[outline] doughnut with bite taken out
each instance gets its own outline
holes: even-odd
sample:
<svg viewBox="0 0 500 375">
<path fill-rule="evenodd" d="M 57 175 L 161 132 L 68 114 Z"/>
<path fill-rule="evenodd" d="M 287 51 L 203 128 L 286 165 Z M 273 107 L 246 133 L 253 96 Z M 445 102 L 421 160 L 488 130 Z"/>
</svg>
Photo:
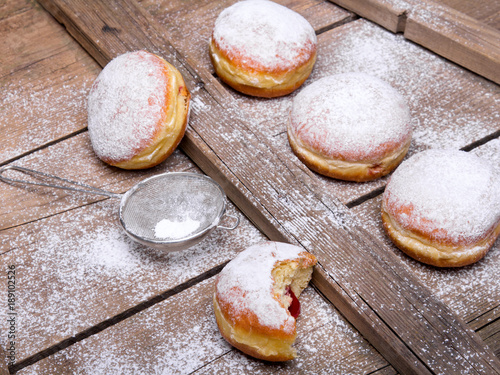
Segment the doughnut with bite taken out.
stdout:
<svg viewBox="0 0 500 375">
<path fill-rule="evenodd" d="M 88 97 L 88 131 L 94 151 L 99 158 L 110 165 L 125 169 L 141 169 L 153 167 L 167 158 L 176 148 L 184 135 L 188 121 L 190 94 L 179 71 L 161 57 L 145 51 L 135 51 L 118 56 L 105 66 L 93 84 Z"/>
<path fill-rule="evenodd" d="M 306 288 L 311 278 L 313 266 L 317 263 L 313 255 L 294 245 L 276 242 L 265 242 L 248 248 L 227 264 L 217 277 L 213 301 L 216 320 L 221 334 L 230 344 L 253 357 L 270 361 L 286 361 L 296 357 L 296 349 L 292 347 L 296 337 L 296 319 L 300 312 L 299 294 Z"/>
<path fill-rule="evenodd" d="M 487 161 L 466 152 L 451 150 L 428 150 L 413 156 L 401 164 L 391 177 L 383 195 L 382 206 L 382 219 L 385 230 L 395 245 L 412 258 L 427 264 L 440 267 L 458 267 L 471 264 L 483 258 L 500 234 L 500 174 Z"/>
</svg>

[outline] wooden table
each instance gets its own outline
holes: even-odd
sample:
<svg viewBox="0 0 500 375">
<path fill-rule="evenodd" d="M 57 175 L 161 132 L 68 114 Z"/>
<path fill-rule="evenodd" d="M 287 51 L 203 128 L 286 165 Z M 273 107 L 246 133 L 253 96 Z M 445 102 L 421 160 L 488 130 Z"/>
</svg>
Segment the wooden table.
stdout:
<svg viewBox="0 0 500 375">
<path fill-rule="evenodd" d="M 9 271 L 15 270 L 15 290 L 9 301 L 6 290 L 0 305 L 0 335 L 6 360 L 1 363 L 0 373 L 38 374 L 317 373 L 407 374 L 414 373 L 500 373 L 500 240 L 479 263 L 460 269 L 436 269 L 411 260 L 394 247 L 382 231 L 379 211 L 380 199 L 388 177 L 361 185 L 324 178 L 305 168 L 292 153 L 286 140 L 286 120 L 293 95 L 268 101 L 241 95 L 218 82 L 208 58 L 207 42 L 216 16 L 235 0 L 111 1 L 7 0 L 0 5 L 1 150 L 0 165 L 18 165 L 67 177 L 115 192 L 124 192 L 146 177 L 168 171 L 192 171 L 210 175 L 222 185 L 231 200 L 228 211 L 241 217 L 241 225 L 234 231 L 217 230 L 196 247 L 170 255 L 132 243 L 118 227 L 116 201 L 93 196 L 1 184 L 0 189 L 1 280 L 6 289 Z M 500 8 L 493 0 L 470 6 L 464 1 L 369 0 L 363 1 L 279 0 L 308 19 L 318 34 L 318 61 L 306 85 L 323 76 L 348 71 L 363 71 L 386 80 L 408 98 L 415 135 L 408 155 L 430 148 L 464 149 L 500 165 Z M 86 129 L 86 98 L 90 87 L 103 66 L 117 54 L 142 48 L 160 54 L 180 69 L 192 94 L 192 112 L 188 131 L 179 149 L 165 163 L 146 171 L 122 171 L 103 164 L 94 156 Z M 214 277 L 228 261 L 249 245 L 268 239 L 295 243 L 314 253 L 319 259 L 310 288 L 301 297 L 303 310 L 298 322 L 297 359 L 288 363 L 270 364 L 247 357 L 227 344 L 218 333 L 211 306 Z M 15 334 L 15 344 L 9 344 L 8 334 Z"/>
</svg>

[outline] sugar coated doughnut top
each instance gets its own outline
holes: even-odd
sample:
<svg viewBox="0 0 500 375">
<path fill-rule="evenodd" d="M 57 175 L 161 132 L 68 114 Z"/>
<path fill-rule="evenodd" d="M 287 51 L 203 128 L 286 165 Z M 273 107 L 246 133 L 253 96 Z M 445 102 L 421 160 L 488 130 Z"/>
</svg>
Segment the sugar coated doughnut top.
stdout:
<svg viewBox="0 0 500 375">
<path fill-rule="evenodd" d="M 412 131 L 409 110 L 405 100 L 399 92 L 387 83 L 375 77 L 362 73 L 347 73 L 324 77 L 314 82 L 301 90 L 294 99 L 290 116 L 289 129 L 294 135 L 306 148 L 331 158 L 349 161 L 363 161 L 384 156 L 389 150 L 393 150 L 410 139 Z"/>
<path fill-rule="evenodd" d="M 428 150 L 415 155 L 402 163 L 391 177 L 384 194 L 384 202 L 386 210 L 393 215 L 403 228 L 413 230 L 418 228 L 438 241 L 449 239 L 455 243 L 473 244 L 494 228 L 500 222 L 500 175 L 487 161 L 466 152 L 451 150 Z"/>
<path fill-rule="evenodd" d="M 236 59 L 240 61 L 243 66 L 260 70 L 269 71 L 287 70 L 304 64 L 316 50 L 317 39 L 314 30 L 307 20 L 297 13 L 283 6 L 267 0 L 247 0 L 235 4 L 222 11 L 216 21 L 212 36 L 219 49 L 225 52 L 230 60 Z"/>
<path fill-rule="evenodd" d="M 276 263 L 297 258 L 304 250 L 296 246 L 284 243 L 274 242 L 267 242 L 249 247 L 228 263 L 218 276 L 217 291 L 220 303 L 229 303 L 234 315 L 249 311 L 257 316 L 261 325 L 277 329 L 283 328 L 287 331 L 293 331 L 295 324 L 295 320 L 280 304 L 273 296 L 273 281 L 271 273 Z"/>
<path fill-rule="evenodd" d="M 122 161 L 130 158 L 146 148 L 159 130 L 167 97 L 168 76 L 165 70 L 165 61 L 153 54 L 143 51 L 135 51 L 118 56 L 105 66 L 91 88 L 88 99 L 88 125 L 89 133 L 94 150 L 99 157 L 104 160 Z"/>
</svg>

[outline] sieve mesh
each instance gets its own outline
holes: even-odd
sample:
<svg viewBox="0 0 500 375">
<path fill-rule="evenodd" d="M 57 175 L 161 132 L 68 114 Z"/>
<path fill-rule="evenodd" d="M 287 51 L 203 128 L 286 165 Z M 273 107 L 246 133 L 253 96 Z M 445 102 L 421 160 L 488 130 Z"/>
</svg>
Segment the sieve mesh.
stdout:
<svg viewBox="0 0 500 375">
<path fill-rule="evenodd" d="M 189 173 L 171 173 L 153 177 L 143 181 L 130 190 L 122 199 L 120 210 L 120 218 L 125 230 L 135 236 L 151 242 L 161 242 L 178 241 L 202 234 L 216 225 L 225 211 L 225 194 L 220 187 L 212 180 L 201 175 Z M 166 221 L 182 225 L 187 222 L 199 224 L 192 232 L 182 234 L 182 238 L 174 235 L 170 238 L 158 238 L 155 233 L 155 229 L 158 223 Z"/>
</svg>

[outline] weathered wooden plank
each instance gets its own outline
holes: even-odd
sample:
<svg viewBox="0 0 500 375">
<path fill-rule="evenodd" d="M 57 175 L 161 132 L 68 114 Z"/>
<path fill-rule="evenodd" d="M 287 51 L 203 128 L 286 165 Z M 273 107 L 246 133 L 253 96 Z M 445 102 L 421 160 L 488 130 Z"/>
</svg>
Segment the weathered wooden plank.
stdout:
<svg viewBox="0 0 500 375">
<path fill-rule="evenodd" d="M 289 363 L 270 364 L 253 359 L 230 347 L 220 336 L 213 315 L 212 305 L 213 279 L 208 279 L 87 339 L 19 371 L 19 374 L 107 374 L 157 373 L 180 374 L 194 373 L 206 374 L 245 373 L 260 374 L 283 373 L 319 373 L 326 368 L 339 373 L 367 373 L 388 366 L 382 357 L 351 327 L 339 315 L 331 305 L 323 300 L 312 288 L 307 288 L 301 296 L 302 312 L 297 324 L 298 337 L 295 345 L 299 354 L 297 359 Z"/>
<path fill-rule="evenodd" d="M 500 30 L 500 3 L 495 0 L 484 0 L 479 3 L 475 3 L 467 0 L 434 0 L 435 3 L 445 6 L 460 12 L 494 28 Z"/>
<path fill-rule="evenodd" d="M 486 326 L 478 330 L 478 334 L 497 356 L 500 357 L 500 320 L 497 320 Z"/>
<path fill-rule="evenodd" d="M 479 316 L 474 319 L 470 321 L 468 321 L 468 325 L 473 329 L 477 331 L 488 324 L 495 321 L 499 319 L 500 315 L 500 304 L 492 309 L 488 310 Z"/>
<path fill-rule="evenodd" d="M 81 130 L 86 126 L 86 93 L 99 71 L 99 67 L 95 62 L 67 33 L 46 11 L 37 4 L 28 0 L 10 1 L 2 2 L 0 13 L 0 51 L 0 84 L 2 91 L 0 98 L 0 136 L 2 143 L 0 150 L 0 163 L 4 163 L 17 157 Z"/>
<path fill-rule="evenodd" d="M 377 197 L 352 209 L 364 226 L 381 241 L 383 241 L 389 251 L 393 252 L 419 280 L 432 290 L 433 294 L 443 301 L 459 316 L 466 322 L 475 322 L 470 328 L 476 330 L 498 316 L 487 317 L 483 320 L 476 322 L 485 313 L 500 306 L 500 288 L 498 282 L 500 275 L 500 243 L 497 241 L 492 249 L 484 259 L 472 266 L 459 269 L 449 269 L 441 270 L 426 266 L 406 256 L 393 245 L 384 233 L 380 217 L 380 211 L 381 197 Z"/>
<path fill-rule="evenodd" d="M 295 177 L 272 152 L 266 143 L 250 131 L 244 122 L 231 115 L 234 107 L 228 102 L 222 108 L 217 100 L 222 93 L 215 80 L 207 80 L 203 89 L 198 90 L 196 98 L 213 110 L 205 112 L 203 125 L 198 122 L 202 116 L 194 110 L 191 126 L 218 155 L 194 154 L 190 156 L 195 160 L 212 160 L 215 167 L 221 161 L 230 168 L 232 174 L 222 176 L 232 185 L 243 184 L 286 229 L 282 235 L 299 241 L 316 254 L 329 273 L 350 297 L 338 294 L 347 304 L 359 306 L 349 318 L 364 319 L 359 310 L 371 311 L 370 317 L 378 323 L 369 329 L 383 327 L 376 335 L 391 335 L 395 341 L 408 345 L 400 349 L 396 345 L 386 346 L 381 342 L 371 342 L 374 346 L 393 361 L 393 365 L 406 373 L 424 373 L 434 371 L 500 372 L 500 362 L 464 324 L 402 268 L 395 265 L 395 260 L 385 253 L 379 244 L 359 228 L 346 226 L 340 203 L 326 205 L 318 200 L 304 185 L 295 183 Z M 91 5 L 78 3 L 51 2 L 47 0 L 44 4 L 93 53 L 101 64 L 117 53 L 139 48 L 152 48 L 153 52 L 163 49 L 173 63 L 181 69 L 193 88 L 200 77 L 181 60 L 174 60 L 174 54 L 154 22 L 132 2 L 124 2 L 112 7 L 96 2 Z M 248 170 L 249 155 L 265 162 L 259 174 Z M 256 207 L 241 207 L 251 217 Z M 118 30 L 108 37 L 102 34 L 111 27 Z M 286 193 L 294 185 L 293 198 L 287 201 Z M 383 302 L 392 301 L 391 309 L 387 309 Z M 439 358 L 428 353 L 435 351 L 441 353 Z"/>
<path fill-rule="evenodd" d="M 493 81 L 500 85 L 500 30 L 488 26 L 483 23 L 452 9 L 429 2 L 418 6 L 414 6 L 407 20 L 404 32 L 405 37 L 447 58 Z"/>
<path fill-rule="evenodd" d="M 459 269 L 438 269 L 424 265 L 408 257 L 394 246 L 383 230 L 380 215 L 381 196 L 380 196 L 351 209 L 363 226 L 385 244 L 387 251 L 394 252 L 415 276 L 432 290 L 433 294 L 443 301 L 474 330 L 478 332 L 485 342 L 497 353 L 500 343 L 498 333 L 500 329 L 499 319 L 500 311 L 500 240 L 496 242 L 485 258 L 476 264 Z M 496 138 L 470 152 L 491 161 L 493 165 L 500 165 L 500 138 Z"/>
<path fill-rule="evenodd" d="M 374 22 L 395 33 L 404 31 L 406 20 L 407 12 L 410 6 L 410 2 L 403 0 L 370 0 L 366 1 L 346 0 L 329 0 L 332 2 L 365 18 Z"/>
<path fill-rule="evenodd" d="M 211 0 L 198 1 L 194 0 L 186 1 L 167 1 L 141 0 L 140 5 L 154 16 L 167 32 L 170 39 L 184 56 L 189 56 L 198 63 L 206 67 L 210 67 L 210 71 L 214 72 L 209 59 L 208 42 L 215 21 L 221 11 L 236 2 L 236 0 L 215 1 Z M 352 20 L 353 14 L 334 6 L 325 0 L 305 0 L 301 1 L 281 0 L 277 2 L 294 10 L 306 18 L 317 32 L 331 28 L 335 25 Z"/>
<path fill-rule="evenodd" d="M 16 165 L 60 176 L 117 193 L 124 193 L 145 178 L 160 173 L 175 171 L 184 171 L 194 168 L 193 164 L 182 152 L 177 151 L 165 162 L 153 169 L 141 171 L 124 171 L 109 167 L 102 162 L 94 155 L 87 131 L 71 138 L 39 151 L 16 161 Z M 0 204 L 3 209 L 0 212 L 0 230 L 13 227 L 63 212 L 98 201 L 103 200 L 102 196 L 69 192 L 63 190 L 14 185 L 10 185 L 2 182 L 0 186 Z M 24 179 L 30 177 L 16 172 L 8 172 L 5 176 Z M 1 248 L 8 245 L 2 243 Z"/>
<path fill-rule="evenodd" d="M 64 213 L 0 232 L 2 252 L 0 259 L 3 270 L 9 265 L 14 265 L 16 269 L 17 338 L 16 355 L 16 364 L 37 359 L 40 355 L 71 343 L 72 338 L 106 326 L 128 311 L 140 310 L 149 301 L 166 298 L 185 283 L 214 274 L 222 265 L 248 246 L 266 239 L 244 216 L 238 228 L 230 232 L 218 228 L 197 246 L 181 252 L 167 253 L 142 246 L 131 241 L 122 230 L 118 220 L 119 201 L 109 199 L 101 202 L 70 210 Z M 0 309 L 0 329 L 3 333 L 8 331 L 7 309 Z M 230 203 L 227 211 L 234 215 L 240 215 Z"/>
<path fill-rule="evenodd" d="M 462 148 L 500 131 L 500 87 L 439 57 L 409 42 L 402 35 L 395 35 L 364 20 L 358 20 L 318 35 L 319 50 L 318 59 L 310 78 L 305 82 L 305 86 L 325 76 L 353 71 L 362 72 L 379 77 L 393 86 L 405 97 L 410 108 L 414 133 L 409 155 L 430 148 Z M 291 160 L 295 168 L 304 171 L 301 176 L 318 196 L 335 196 L 344 203 L 349 204 L 385 185 L 387 177 L 363 184 L 333 180 L 321 177 L 307 169 L 291 152 L 286 135 L 286 126 L 294 94 L 271 101 L 248 97 L 232 92 L 242 110 L 252 119 L 252 128 L 269 138 L 273 148 L 279 153 L 282 160 Z"/>
<path fill-rule="evenodd" d="M 429 0 L 424 1 L 412 0 L 371 0 L 362 2 L 350 0 L 330 0 L 384 27 L 393 32 L 403 32 L 405 37 L 466 68 L 495 82 L 500 84 L 500 47 L 498 43 L 500 36 L 500 30 L 486 24 L 481 20 L 476 19 L 449 7 Z M 476 7 L 481 8 L 482 4 Z"/>
<path fill-rule="evenodd" d="M 0 347 L 0 375 L 9 375 L 8 365 L 8 361 L 7 359 L 8 353 L 6 353 L 3 348 L 4 347 Z"/>
</svg>

